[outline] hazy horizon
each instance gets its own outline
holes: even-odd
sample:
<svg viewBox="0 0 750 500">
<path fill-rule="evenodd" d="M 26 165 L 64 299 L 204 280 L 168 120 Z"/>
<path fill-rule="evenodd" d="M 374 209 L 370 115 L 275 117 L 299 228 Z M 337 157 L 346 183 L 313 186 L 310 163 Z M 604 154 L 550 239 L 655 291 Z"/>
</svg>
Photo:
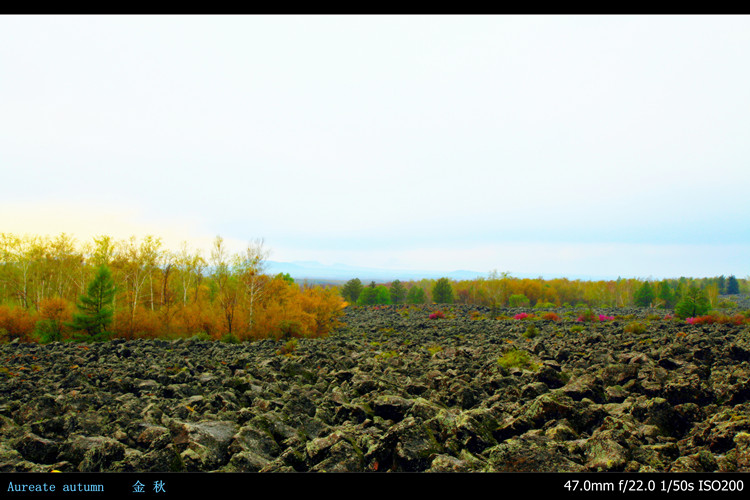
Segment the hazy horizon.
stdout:
<svg viewBox="0 0 750 500">
<path fill-rule="evenodd" d="M 64 232 L 84 241 L 99 233 L 121 238 L 154 234 L 175 248 L 184 240 L 205 249 L 217 234 L 238 250 L 252 239 L 263 238 L 273 261 L 305 261 L 387 269 L 499 271 L 519 275 L 655 277 L 750 276 L 750 168 L 750 97 L 746 56 L 750 49 L 750 18 L 739 16 L 1 16 L 0 21 L 0 169 L 0 232 L 55 235 Z"/>
</svg>

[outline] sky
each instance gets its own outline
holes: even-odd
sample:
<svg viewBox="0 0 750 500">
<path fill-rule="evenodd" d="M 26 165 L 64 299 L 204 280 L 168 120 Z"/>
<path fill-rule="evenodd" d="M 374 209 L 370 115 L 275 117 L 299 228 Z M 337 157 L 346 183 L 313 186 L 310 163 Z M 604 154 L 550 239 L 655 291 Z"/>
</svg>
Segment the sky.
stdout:
<svg viewBox="0 0 750 500">
<path fill-rule="evenodd" d="M 153 234 L 175 249 L 182 241 L 206 249 L 217 234 L 237 250 L 261 237 L 273 260 L 403 269 L 498 271 L 544 275 L 657 278 L 687 276 L 750 275 L 750 64 L 750 16 L 70 16 L 0 16 L 0 231 L 22 234 L 70 234 L 83 241 L 101 233 L 120 238 Z"/>
</svg>

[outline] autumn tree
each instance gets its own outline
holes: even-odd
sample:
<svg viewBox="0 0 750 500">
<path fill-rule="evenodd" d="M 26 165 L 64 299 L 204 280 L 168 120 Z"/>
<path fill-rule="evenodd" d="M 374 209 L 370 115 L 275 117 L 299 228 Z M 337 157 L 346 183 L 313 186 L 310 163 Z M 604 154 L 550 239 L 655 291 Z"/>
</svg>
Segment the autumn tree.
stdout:
<svg viewBox="0 0 750 500">
<path fill-rule="evenodd" d="M 214 282 L 217 287 L 217 298 L 226 329 L 226 335 L 232 335 L 239 297 L 239 285 L 237 277 L 231 271 L 231 257 L 228 253 L 222 237 L 216 236 L 213 247 L 211 251 L 212 277 Z"/>
<path fill-rule="evenodd" d="M 69 310 L 68 303 L 65 299 L 59 297 L 42 299 L 39 310 L 39 319 L 36 324 L 35 332 L 41 342 L 46 343 L 62 340 L 65 326 L 71 320 L 71 314 Z"/>
<path fill-rule="evenodd" d="M 112 305 L 116 289 L 109 269 L 106 265 L 102 265 L 98 269 L 93 281 L 89 284 L 86 295 L 81 295 L 77 304 L 78 312 L 73 315 L 73 321 L 68 325 L 74 330 L 86 332 L 85 340 L 103 340 L 110 336 L 106 328 L 111 324 L 113 317 Z"/>
<path fill-rule="evenodd" d="M 255 307 L 263 300 L 267 292 L 266 288 L 269 278 L 265 275 L 266 265 L 266 261 L 269 255 L 269 251 L 264 247 L 264 243 L 262 239 L 258 239 L 248 244 L 244 253 L 238 259 L 235 269 L 244 287 L 244 294 L 246 298 L 247 318 L 247 328 L 250 332 L 253 328 Z"/>
</svg>

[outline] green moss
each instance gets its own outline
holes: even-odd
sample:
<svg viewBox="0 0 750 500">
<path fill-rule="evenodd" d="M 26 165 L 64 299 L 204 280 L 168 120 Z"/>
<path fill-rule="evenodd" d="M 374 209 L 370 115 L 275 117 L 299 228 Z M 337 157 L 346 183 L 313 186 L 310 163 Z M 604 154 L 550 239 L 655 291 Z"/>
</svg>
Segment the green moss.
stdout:
<svg viewBox="0 0 750 500">
<path fill-rule="evenodd" d="M 535 325 L 531 324 L 530 324 L 527 328 L 523 335 L 523 337 L 531 339 L 537 337 L 539 334 L 539 330 Z"/>
<path fill-rule="evenodd" d="M 433 345 L 431 346 L 425 347 L 432 357 L 433 356 L 438 352 L 442 351 L 443 347 L 439 345 Z"/>
<path fill-rule="evenodd" d="M 625 333 L 638 334 L 643 334 L 647 331 L 647 327 L 643 322 L 634 321 L 625 326 L 623 330 Z"/>
<path fill-rule="evenodd" d="M 185 465 L 179 453 L 175 449 L 173 458 L 170 463 L 169 468 L 171 472 L 181 472 L 186 470 Z"/>
<path fill-rule="evenodd" d="M 514 367 L 530 369 L 534 370 L 538 367 L 532 363 L 528 352 L 521 350 L 512 350 L 507 352 L 502 356 L 497 361 L 500 366 L 507 369 Z"/>
<path fill-rule="evenodd" d="M 400 356 L 400 352 L 393 350 L 388 351 L 382 352 L 376 355 L 376 358 L 381 359 L 389 359 Z"/>
</svg>

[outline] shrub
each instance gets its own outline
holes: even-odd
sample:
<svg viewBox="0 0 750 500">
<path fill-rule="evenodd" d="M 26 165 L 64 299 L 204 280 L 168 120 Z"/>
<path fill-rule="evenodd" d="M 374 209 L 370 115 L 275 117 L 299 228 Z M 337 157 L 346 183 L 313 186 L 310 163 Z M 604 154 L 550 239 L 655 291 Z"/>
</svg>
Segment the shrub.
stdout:
<svg viewBox="0 0 750 500">
<path fill-rule="evenodd" d="M 537 302 L 537 304 L 533 307 L 536 308 L 543 309 L 547 309 L 556 307 L 554 303 L 548 302 Z"/>
<path fill-rule="evenodd" d="M 40 302 L 39 313 L 40 320 L 36 323 L 35 333 L 39 340 L 43 343 L 58 341 L 62 340 L 66 322 L 70 321 L 71 315 L 69 304 L 66 300 L 59 298 L 46 298 Z"/>
<path fill-rule="evenodd" d="M 509 307 L 528 307 L 530 304 L 530 300 L 523 294 L 514 294 L 509 297 Z"/>
<path fill-rule="evenodd" d="M 469 314 L 469 319 L 472 320 L 480 320 L 485 319 L 484 315 L 478 311 L 471 311 Z"/>
<path fill-rule="evenodd" d="M 615 319 L 614 316 L 609 316 L 601 314 L 601 315 L 598 316 L 600 322 L 608 321 L 612 321 Z"/>
<path fill-rule="evenodd" d="M 595 322 L 599 321 L 599 317 L 596 315 L 594 313 L 591 309 L 588 309 L 587 311 L 577 317 L 576 321 L 579 322 Z"/>
<path fill-rule="evenodd" d="M 284 343 L 282 347 L 277 351 L 277 354 L 286 356 L 290 356 L 296 349 L 298 345 L 298 341 L 297 338 L 292 338 Z"/>
<path fill-rule="evenodd" d="M 429 319 L 444 319 L 445 317 L 445 315 L 442 311 L 438 310 L 439 311 L 434 312 L 429 315 Z"/>
<path fill-rule="evenodd" d="M 497 361 L 500 366 L 507 369 L 514 367 L 523 368 L 534 368 L 529 355 L 528 352 L 521 350 L 512 350 L 507 352 L 502 356 Z"/>
<path fill-rule="evenodd" d="M 227 343 L 236 344 L 240 343 L 240 340 L 236 335 L 227 333 L 223 337 L 222 335 L 221 341 Z"/>
<path fill-rule="evenodd" d="M 641 334 L 645 333 L 647 329 L 646 325 L 641 322 L 634 321 L 630 323 L 624 327 L 624 332 L 628 333 L 637 334 Z"/>
<path fill-rule="evenodd" d="M 553 321 L 560 321 L 560 319 L 561 319 L 559 315 L 553 312 L 549 312 L 542 315 L 542 319 L 544 320 Z"/>
<path fill-rule="evenodd" d="M 443 347 L 439 345 L 433 345 L 426 347 L 426 348 L 428 352 L 429 352 L 431 356 L 433 356 L 438 352 L 442 351 Z"/>
<path fill-rule="evenodd" d="M 530 324 L 527 328 L 523 335 L 526 338 L 530 338 L 528 339 L 535 338 L 539 333 L 539 331 L 534 324 Z"/>
<path fill-rule="evenodd" d="M 513 319 L 520 320 L 533 319 L 535 315 L 527 313 L 523 312 L 525 313 L 520 313 L 513 316 Z"/>
<path fill-rule="evenodd" d="M 35 319 L 30 312 L 21 307 L 11 308 L 7 306 L 0 306 L 0 339 L 4 341 L 11 341 L 15 339 L 26 342 L 32 340 L 32 336 L 36 323 Z"/>
<path fill-rule="evenodd" d="M 579 333 L 583 331 L 584 327 L 580 325 L 577 325 L 570 327 L 569 331 L 573 333 Z"/>
<path fill-rule="evenodd" d="M 297 320 L 288 319 L 284 319 L 279 322 L 278 327 L 281 333 L 281 337 L 284 339 L 288 339 L 301 337 L 303 334 L 303 328 L 301 322 Z"/>
</svg>

